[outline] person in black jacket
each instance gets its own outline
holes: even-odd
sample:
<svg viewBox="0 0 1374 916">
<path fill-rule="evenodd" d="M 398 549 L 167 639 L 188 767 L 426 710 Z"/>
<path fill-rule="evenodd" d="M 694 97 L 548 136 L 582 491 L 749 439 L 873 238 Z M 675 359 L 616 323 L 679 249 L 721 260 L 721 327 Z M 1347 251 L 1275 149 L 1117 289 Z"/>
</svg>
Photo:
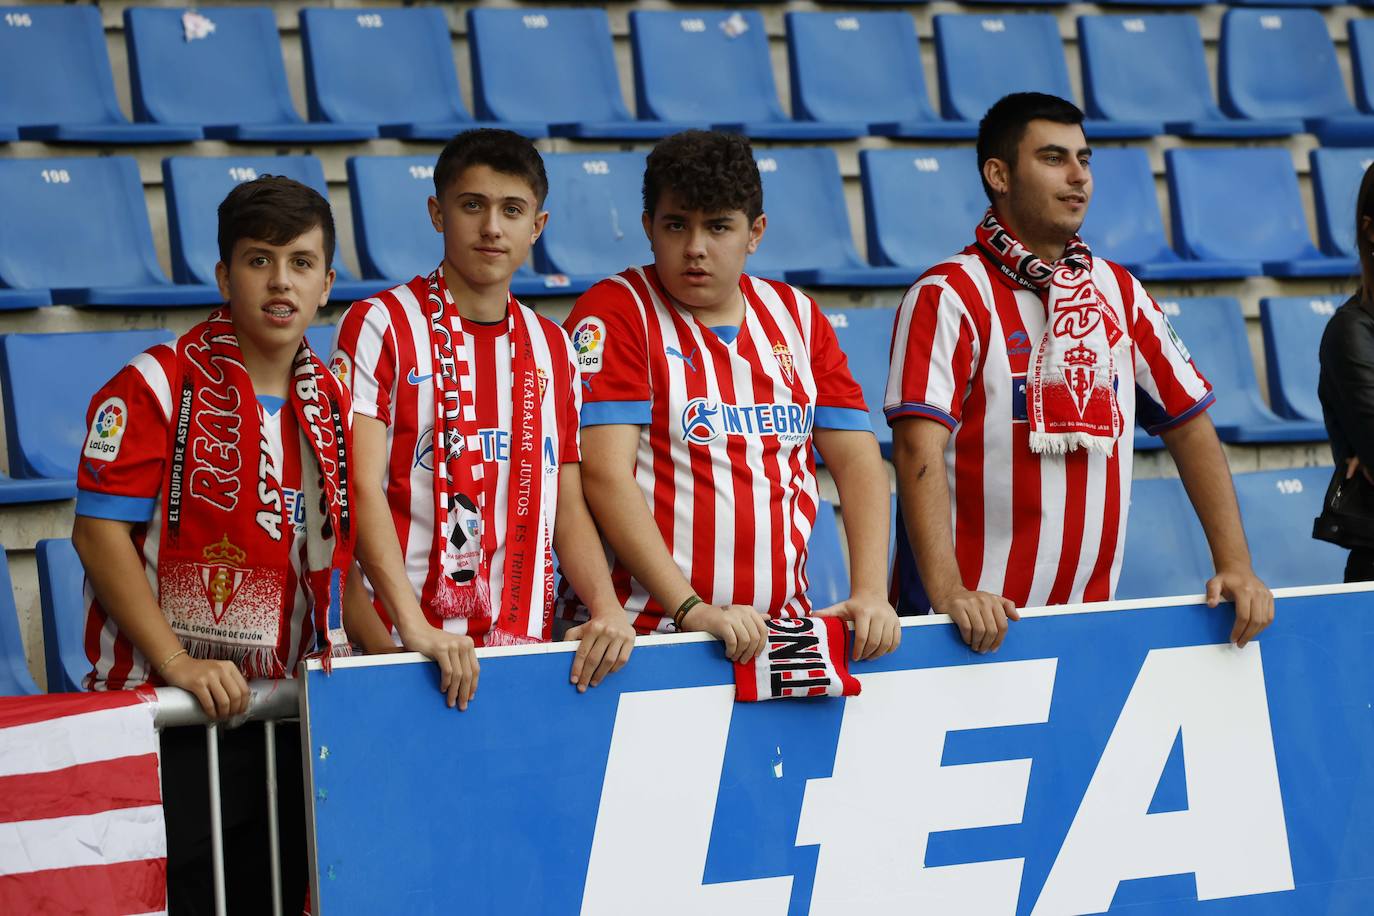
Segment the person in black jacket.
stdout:
<svg viewBox="0 0 1374 916">
<path fill-rule="evenodd" d="M 1355 225 L 1361 272 L 1361 283 L 1355 294 L 1337 310 L 1325 329 L 1320 346 L 1320 372 L 1318 390 L 1335 463 L 1346 467 L 1346 479 L 1353 479 L 1358 472 L 1374 487 L 1374 165 L 1363 176 L 1357 198 Z M 1352 547 L 1345 571 L 1345 582 L 1374 581 L 1374 547 Z"/>
</svg>

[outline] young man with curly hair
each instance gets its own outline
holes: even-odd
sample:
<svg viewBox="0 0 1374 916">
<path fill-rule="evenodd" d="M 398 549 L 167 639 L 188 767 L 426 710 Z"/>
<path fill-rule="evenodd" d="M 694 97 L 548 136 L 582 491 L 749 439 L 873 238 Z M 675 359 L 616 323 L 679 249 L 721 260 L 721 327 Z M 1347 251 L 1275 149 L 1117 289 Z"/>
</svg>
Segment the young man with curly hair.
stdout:
<svg viewBox="0 0 1374 916">
<path fill-rule="evenodd" d="M 808 296 L 787 284 L 746 275 L 745 260 L 762 243 L 766 226 L 761 181 L 750 145 L 738 135 L 689 130 L 661 141 L 647 158 L 642 223 L 655 260 L 602 281 L 580 298 L 565 323 L 577 351 L 583 382 L 582 435 L 586 497 L 609 549 L 616 596 L 639 633 L 679 629 L 712 633 L 735 662 L 757 657 L 766 643 L 765 618 L 808 614 L 806 548 L 819 506 L 812 445 L 821 452 L 839 488 L 852 563 L 852 597 L 819 613 L 841 616 L 855 623 L 855 658 L 870 658 L 893 650 L 900 639 L 899 621 L 885 594 L 889 495 L 887 480 L 863 400 L 827 319 Z M 579 622 L 589 613 L 576 596 L 565 593 L 563 615 Z"/>
</svg>

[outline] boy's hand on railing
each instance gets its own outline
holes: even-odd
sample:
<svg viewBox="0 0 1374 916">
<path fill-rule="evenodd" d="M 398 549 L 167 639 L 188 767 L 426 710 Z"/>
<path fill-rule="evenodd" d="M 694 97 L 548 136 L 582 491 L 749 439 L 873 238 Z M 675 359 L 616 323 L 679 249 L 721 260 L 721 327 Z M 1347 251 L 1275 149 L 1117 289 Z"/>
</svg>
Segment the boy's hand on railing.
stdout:
<svg viewBox="0 0 1374 916">
<path fill-rule="evenodd" d="M 194 695 L 207 715 L 216 720 L 224 720 L 245 714 L 248 710 L 251 694 L 246 681 L 236 665 L 230 661 L 196 659 L 188 655 L 180 655 L 165 665 L 159 674 L 168 685 L 183 689 Z"/>
<path fill-rule="evenodd" d="M 461 711 L 465 711 L 469 702 L 475 696 L 480 670 L 473 640 L 467 635 L 451 633 L 424 623 L 420 626 L 398 631 L 405 649 L 427 655 L 440 669 L 440 691 L 446 695 L 446 703 L 452 709 L 455 705 Z"/>
</svg>

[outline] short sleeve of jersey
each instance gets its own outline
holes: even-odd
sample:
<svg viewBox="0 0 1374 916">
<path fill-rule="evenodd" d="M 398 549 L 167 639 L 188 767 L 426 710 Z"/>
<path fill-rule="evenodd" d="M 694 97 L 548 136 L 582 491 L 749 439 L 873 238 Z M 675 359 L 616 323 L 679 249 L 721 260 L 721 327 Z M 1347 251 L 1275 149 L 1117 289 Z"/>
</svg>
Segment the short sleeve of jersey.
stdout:
<svg viewBox="0 0 1374 916">
<path fill-rule="evenodd" d="M 1136 307 L 1131 333 L 1135 346 L 1135 378 L 1137 390 L 1137 420 L 1150 434 L 1157 434 L 1182 424 L 1211 406 L 1215 399 L 1210 385 L 1193 363 L 1188 349 L 1170 324 L 1162 309 L 1134 278 L 1122 270 L 1130 282 Z"/>
<path fill-rule="evenodd" d="M 170 391 L 160 364 L 149 352 L 139 356 L 102 387 L 92 399 L 87 412 L 87 430 L 83 442 L 78 469 L 76 515 L 138 523 L 150 521 L 161 494 L 168 439 L 168 414 L 155 388 L 160 384 L 170 412 Z"/>
<path fill-rule="evenodd" d="M 829 319 L 811 301 L 811 358 L 814 378 L 817 387 L 815 425 L 821 428 L 872 431 L 871 421 L 861 388 L 851 373 L 846 356 L 841 348 Z"/>
<path fill-rule="evenodd" d="M 352 303 L 336 330 L 333 352 L 329 364 L 330 370 L 350 391 L 354 413 L 376 419 L 389 426 L 392 421 L 392 396 L 395 386 L 398 359 L 389 311 L 379 299 L 370 299 Z"/>
<path fill-rule="evenodd" d="M 581 426 L 616 424 L 646 425 L 651 419 L 651 392 L 645 333 L 640 314 L 631 293 L 614 280 L 605 280 L 595 285 L 578 300 L 564 325 L 570 338 L 581 380 Z"/>
<path fill-rule="evenodd" d="M 895 322 L 889 377 L 884 399 L 884 412 L 890 425 L 899 420 L 914 417 L 933 419 L 953 430 L 959 425 L 966 390 L 977 359 L 978 342 L 973 325 L 956 293 L 936 278 L 918 284 L 908 291 L 898 310 Z"/>
</svg>

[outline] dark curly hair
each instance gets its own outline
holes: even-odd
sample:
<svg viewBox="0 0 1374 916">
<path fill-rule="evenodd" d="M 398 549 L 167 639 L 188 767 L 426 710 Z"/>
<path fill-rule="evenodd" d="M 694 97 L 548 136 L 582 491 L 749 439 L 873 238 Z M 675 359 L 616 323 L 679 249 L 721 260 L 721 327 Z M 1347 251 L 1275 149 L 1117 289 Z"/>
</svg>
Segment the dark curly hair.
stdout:
<svg viewBox="0 0 1374 916">
<path fill-rule="evenodd" d="M 760 175 L 750 143 L 743 136 L 714 131 L 690 130 L 669 136 L 658 143 L 648 156 L 643 179 L 644 211 L 652 218 L 663 191 L 673 191 L 687 209 L 711 213 L 742 210 L 751 222 L 763 212 L 763 193 Z"/>
<path fill-rule="evenodd" d="M 221 262 L 229 265 L 237 241 L 244 238 L 260 240 L 275 245 L 284 245 L 317 227 L 322 230 L 325 267 L 330 268 L 335 251 L 335 226 L 330 205 L 319 192 L 290 178 L 272 175 L 264 175 L 240 184 L 232 189 L 218 207 L 218 244 Z"/>
</svg>

